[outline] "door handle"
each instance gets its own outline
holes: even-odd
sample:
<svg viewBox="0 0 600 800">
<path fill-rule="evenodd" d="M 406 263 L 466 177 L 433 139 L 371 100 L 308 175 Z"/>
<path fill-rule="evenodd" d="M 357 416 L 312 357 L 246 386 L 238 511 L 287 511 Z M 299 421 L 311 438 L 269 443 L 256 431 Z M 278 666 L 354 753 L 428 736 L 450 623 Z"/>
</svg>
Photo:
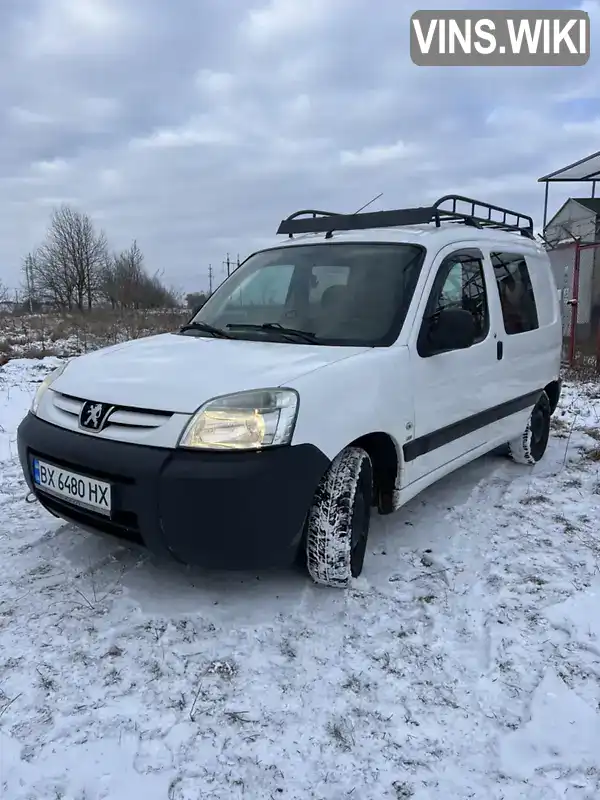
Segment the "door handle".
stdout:
<svg viewBox="0 0 600 800">
<path fill-rule="evenodd" d="M 502 360 L 503 356 L 503 342 L 498 340 L 497 345 L 497 360 Z"/>
</svg>

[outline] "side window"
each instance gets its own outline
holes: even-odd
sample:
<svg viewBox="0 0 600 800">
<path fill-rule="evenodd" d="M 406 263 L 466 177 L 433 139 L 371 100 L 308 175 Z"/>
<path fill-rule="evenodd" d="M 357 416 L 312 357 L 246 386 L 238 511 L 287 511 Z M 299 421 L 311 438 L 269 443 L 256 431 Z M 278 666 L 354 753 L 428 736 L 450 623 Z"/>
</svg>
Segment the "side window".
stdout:
<svg viewBox="0 0 600 800">
<path fill-rule="evenodd" d="M 451 307 L 462 308 L 463 266 L 461 262 L 457 261 L 451 266 L 447 277 L 442 287 L 438 305 L 438 309 Z"/>
<path fill-rule="evenodd" d="M 514 253 L 495 252 L 490 254 L 495 274 L 503 316 L 505 330 L 508 335 L 523 333 L 537 329 L 539 324 L 535 298 L 527 264 L 523 255 Z"/>
<path fill-rule="evenodd" d="M 476 342 L 482 341 L 487 337 L 489 330 L 489 315 L 482 255 L 479 251 L 457 251 L 445 258 L 440 267 L 434 285 L 427 312 L 434 314 L 448 308 L 457 308 L 469 311 L 474 318 L 476 334 Z"/>
</svg>

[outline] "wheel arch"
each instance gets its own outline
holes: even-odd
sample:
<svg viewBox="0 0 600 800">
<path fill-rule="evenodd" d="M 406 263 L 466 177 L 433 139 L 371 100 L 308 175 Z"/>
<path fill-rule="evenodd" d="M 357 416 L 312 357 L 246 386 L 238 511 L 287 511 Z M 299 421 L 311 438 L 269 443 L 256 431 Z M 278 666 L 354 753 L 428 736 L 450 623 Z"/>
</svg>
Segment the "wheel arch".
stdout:
<svg viewBox="0 0 600 800">
<path fill-rule="evenodd" d="M 548 384 L 544 389 L 550 401 L 550 408 L 551 414 L 554 414 L 558 405 L 560 399 L 561 389 L 561 379 L 556 379 Z"/>
<path fill-rule="evenodd" d="M 400 481 L 402 465 L 401 454 L 398 444 L 390 434 L 380 431 L 376 431 L 360 436 L 347 446 L 362 448 L 367 452 L 371 460 L 373 472 L 374 492 L 374 503 L 378 508 L 380 514 L 389 514 L 396 510 L 397 504 L 396 500 Z"/>
</svg>

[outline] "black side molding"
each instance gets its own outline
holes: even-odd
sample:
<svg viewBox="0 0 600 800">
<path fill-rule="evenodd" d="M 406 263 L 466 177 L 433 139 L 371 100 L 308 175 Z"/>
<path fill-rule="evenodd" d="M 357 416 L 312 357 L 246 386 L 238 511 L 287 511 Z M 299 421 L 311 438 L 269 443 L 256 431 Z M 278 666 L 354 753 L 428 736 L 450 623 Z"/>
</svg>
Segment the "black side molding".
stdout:
<svg viewBox="0 0 600 800">
<path fill-rule="evenodd" d="M 403 447 L 403 454 L 405 462 L 413 461 L 419 457 L 433 451 L 454 441 L 536 404 L 544 389 L 540 389 L 488 409 L 484 411 L 432 432 L 407 443 Z"/>
</svg>

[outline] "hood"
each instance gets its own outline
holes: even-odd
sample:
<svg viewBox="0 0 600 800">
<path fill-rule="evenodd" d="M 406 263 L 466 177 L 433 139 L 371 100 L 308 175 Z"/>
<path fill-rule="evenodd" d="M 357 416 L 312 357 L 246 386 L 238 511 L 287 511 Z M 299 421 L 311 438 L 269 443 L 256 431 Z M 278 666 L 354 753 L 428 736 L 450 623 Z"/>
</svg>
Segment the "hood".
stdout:
<svg viewBox="0 0 600 800">
<path fill-rule="evenodd" d="M 366 347 L 334 347 L 266 341 L 231 340 L 167 333 L 119 344 L 75 358 L 53 385 L 53 389 L 75 397 L 123 406 L 181 413 L 193 413 L 203 403 L 213 397 L 245 390 L 286 384 L 305 374 L 366 351 Z"/>
</svg>

